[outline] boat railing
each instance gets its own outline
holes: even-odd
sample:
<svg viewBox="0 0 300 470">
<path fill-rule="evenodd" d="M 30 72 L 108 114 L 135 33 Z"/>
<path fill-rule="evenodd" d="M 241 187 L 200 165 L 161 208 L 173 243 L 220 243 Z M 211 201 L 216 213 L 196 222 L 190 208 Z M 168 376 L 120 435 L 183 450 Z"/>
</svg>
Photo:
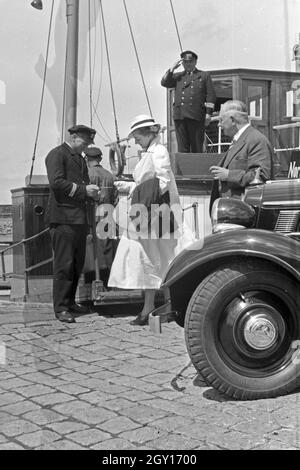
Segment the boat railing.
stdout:
<svg viewBox="0 0 300 470">
<path fill-rule="evenodd" d="M 42 231 L 30 237 L 23 239 L 18 242 L 12 244 L 5 248 L 0 251 L 1 260 L 2 276 L 2 281 L 7 281 L 7 278 L 11 277 L 13 273 L 7 273 L 6 270 L 5 259 L 5 255 L 8 251 L 13 249 L 19 246 L 23 246 L 23 255 L 25 260 L 25 247 L 26 243 L 30 242 L 33 240 L 38 238 L 45 233 L 49 232 L 49 228 L 47 228 Z M 25 295 L 29 294 L 29 284 L 28 280 L 29 278 L 29 274 L 34 270 L 48 264 L 53 261 L 53 257 L 52 257 L 40 262 L 25 268 L 24 272 L 25 290 Z"/>
<path fill-rule="evenodd" d="M 298 127 L 298 146 L 281 148 L 274 148 L 274 152 L 278 153 L 281 152 L 291 151 L 296 150 L 300 150 L 300 118 L 298 117 L 293 117 L 291 118 L 293 122 L 285 124 L 277 125 L 273 126 L 273 130 L 277 132 L 280 132 L 281 130 L 290 129 L 297 129 Z"/>
<path fill-rule="evenodd" d="M 9 273 L 6 271 L 5 258 L 5 254 L 10 250 L 12 250 L 19 246 L 23 246 L 23 255 L 25 260 L 25 248 L 26 244 L 38 238 L 48 232 L 49 232 L 49 227 L 36 234 L 27 238 L 21 240 L 6 247 L 0 251 L 2 273 L 1 276 L 3 282 L 7 282 L 8 278 L 10 278 L 13 273 Z M 53 257 L 52 257 L 32 265 L 24 269 L 25 295 L 29 295 L 29 276 L 32 271 L 53 262 Z M 194 231 L 196 239 L 199 239 L 199 234 L 198 207 L 198 202 L 196 201 L 190 205 L 183 208 L 183 220 L 186 211 L 193 210 L 193 221 Z"/>
</svg>

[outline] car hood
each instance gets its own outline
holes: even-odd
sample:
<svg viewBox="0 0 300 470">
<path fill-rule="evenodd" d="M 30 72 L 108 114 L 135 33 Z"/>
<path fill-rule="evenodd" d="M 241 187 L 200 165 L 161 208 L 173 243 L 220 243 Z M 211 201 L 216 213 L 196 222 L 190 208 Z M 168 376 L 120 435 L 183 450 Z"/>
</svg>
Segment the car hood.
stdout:
<svg viewBox="0 0 300 470">
<path fill-rule="evenodd" d="M 250 255 L 251 254 L 263 254 L 266 259 L 280 259 L 294 267 L 300 268 L 300 242 L 277 232 L 271 232 L 266 230 L 256 229 L 237 229 L 210 235 L 206 237 L 201 241 L 192 244 L 177 256 L 170 265 L 164 279 L 163 285 L 168 285 L 173 283 L 179 277 L 192 270 L 195 266 L 200 265 L 208 260 L 217 259 L 224 256 L 228 257 L 234 254 Z"/>
</svg>

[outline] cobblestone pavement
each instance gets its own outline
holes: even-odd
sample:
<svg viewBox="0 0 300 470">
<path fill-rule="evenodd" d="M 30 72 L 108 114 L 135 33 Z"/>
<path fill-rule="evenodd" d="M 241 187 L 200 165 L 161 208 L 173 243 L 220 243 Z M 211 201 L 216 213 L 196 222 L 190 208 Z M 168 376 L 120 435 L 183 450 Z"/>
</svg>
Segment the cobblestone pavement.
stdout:
<svg viewBox="0 0 300 470">
<path fill-rule="evenodd" d="M 228 399 L 203 383 L 190 363 L 185 347 L 183 330 L 174 323 L 164 326 L 162 334 L 157 336 L 149 332 L 148 328 L 128 325 L 131 317 L 122 315 L 104 316 L 93 314 L 78 318 L 76 324 L 66 325 L 54 320 L 50 308 L 37 309 L 0 301 L 0 449 L 55 449 L 156 450 L 254 449 L 300 449 L 300 392 L 283 397 L 247 402 L 235 401 Z"/>
</svg>

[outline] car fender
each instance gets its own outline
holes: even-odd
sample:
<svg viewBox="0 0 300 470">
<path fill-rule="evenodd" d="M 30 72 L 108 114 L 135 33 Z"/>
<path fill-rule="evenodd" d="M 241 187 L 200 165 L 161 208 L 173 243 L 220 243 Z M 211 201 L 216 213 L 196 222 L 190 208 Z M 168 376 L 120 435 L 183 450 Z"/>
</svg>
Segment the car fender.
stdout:
<svg viewBox="0 0 300 470">
<path fill-rule="evenodd" d="M 277 232 L 271 232 L 266 230 L 254 229 L 238 229 L 210 235 L 203 240 L 193 244 L 179 254 L 173 261 L 169 267 L 161 287 L 169 287 L 190 272 L 201 267 L 205 270 L 206 266 L 213 263 L 216 267 L 225 261 L 231 259 L 235 256 L 244 257 L 255 257 L 268 260 L 281 267 L 292 274 L 300 282 L 300 242 L 292 238 Z"/>
</svg>

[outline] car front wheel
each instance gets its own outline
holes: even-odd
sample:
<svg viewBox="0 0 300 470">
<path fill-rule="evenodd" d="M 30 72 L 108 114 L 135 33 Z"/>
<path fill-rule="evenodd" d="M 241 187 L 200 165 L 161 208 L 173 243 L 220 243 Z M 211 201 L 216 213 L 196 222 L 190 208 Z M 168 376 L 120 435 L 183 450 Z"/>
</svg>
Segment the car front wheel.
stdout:
<svg viewBox="0 0 300 470">
<path fill-rule="evenodd" d="M 185 320 L 185 335 L 188 352 L 193 363 L 208 385 L 233 398 L 245 400 L 279 396 L 292 391 L 300 384 L 300 299 L 299 284 L 286 274 L 266 261 L 259 260 L 237 261 L 223 266 L 205 278 L 195 291 L 189 303 Z"/>
</svg>

